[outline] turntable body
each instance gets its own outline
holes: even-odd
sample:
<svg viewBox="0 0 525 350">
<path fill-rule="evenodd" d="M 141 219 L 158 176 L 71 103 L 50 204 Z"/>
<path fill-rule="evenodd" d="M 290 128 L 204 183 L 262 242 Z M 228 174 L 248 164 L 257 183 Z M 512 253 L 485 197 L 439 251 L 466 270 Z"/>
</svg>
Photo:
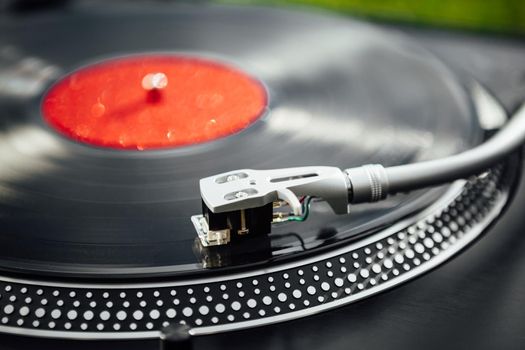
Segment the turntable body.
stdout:
<svg viewBox="0 0 525 350">
<path fill-rule="evenodd" d="M 35 346 L 90 348 L 95 344 L 77 339 L 114 340 L 97 346 L 112 348 L 155 348 L 158 329 L 169 323 L 181 321 L 193 327 L 196 348 L 347 348 L 349 344 L 370 348 L 399 347 L 440 347 L 453 340 L 457 346 L 510 347 L 524 343 L 518 326 L 525 321 L 518 311 L 523 304 L 519 231 L 524 195 L 518 185 L 522 159 L 517 155 L 482 176 L 438 188 L 397 196 L 380 206 L 356 206 L 351 216 L 335 216 L 322 201 L 312 213 L 307 224 L 293 223 L 276 226 L 266 243 L 249 252 L 214 252 L 195 247 L 196 232 L 189 218 L 202 209 L 197 186 L 200 177 L 237 168 L 274 168 L 311 165 L 349 166 L 378 162 L 392 166 L 454 154 L 477 144 L 492 131 L 484 129 L 467 85 L 473 76 L 492 89 L 510 110 L 523 94 L 523 86 L 509 85 L 493 77 L 525 69 L 520 59 L 524 47 L 511 42 L 405 28 L 417 40 L 411 40 L 386 25 L 382 28 L 351 19 L 291 10 L 229 6 L 109 5 L 103 11 L 96 5 L 80 2 L 70 6 L 67 12 L 56 10 L 28 16 L 23 21 L 4 13 L 0 31 L 10 34 L 0 42 L 0 58 L 5 62 L 0 81 L 22 79 L 16 61 L 32 59 L 39 79 L 31 76 L 32 89 L 0 88 L 0 153 L 3 159 L 0 180 L 0 332 L 0 348 L 22 348 Z M 243 126 L 221 136 L 160 149 L 113 147 L 70 138 L 48 124 L 40 111 L 46 94 L 61 77 L 98 62 L 150 52 L 205 59 L 230 65 L 261 82 L 268 99 L 262 113 L 252 110 Z M 491 62 L 471 66 L 463 58 L 480 53 L 509 60 L 508 68 Z M 447 63 L 448 67 L 416 42 L 420 41 Z M 36 340 L 26 335 L 69 340 Z M 488 329 L 500 335 L 489 339 Z"/>
</svg>

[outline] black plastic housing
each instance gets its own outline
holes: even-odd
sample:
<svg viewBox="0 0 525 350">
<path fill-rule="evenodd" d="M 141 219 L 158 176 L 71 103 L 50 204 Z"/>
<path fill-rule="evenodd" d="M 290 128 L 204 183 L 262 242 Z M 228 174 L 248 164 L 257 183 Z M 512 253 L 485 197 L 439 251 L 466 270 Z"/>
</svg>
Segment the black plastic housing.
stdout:
<svg viewBox="0 0 525 350">
<path fill-rule="evenodd" d="M 262 235 L 268 235 L 271 231 L 271 225 L 273 218 L 273 204 L 269 203 L 261 207 L 247 209 L 220 213 L 213 213 L 202 201 L 202 209 L 203 215 L 206 219 L 210 230 L 217 230 L 230 229 L 231 242 L 248 239 Z M 242 217 L 244 211 L 244 226 L 243 228 Z"/>
</svg>

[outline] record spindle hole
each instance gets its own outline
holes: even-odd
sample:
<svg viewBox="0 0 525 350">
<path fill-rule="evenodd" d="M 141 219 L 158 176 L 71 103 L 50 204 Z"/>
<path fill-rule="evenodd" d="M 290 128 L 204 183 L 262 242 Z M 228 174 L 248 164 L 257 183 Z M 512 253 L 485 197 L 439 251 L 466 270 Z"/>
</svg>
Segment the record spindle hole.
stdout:
<svg viewBox="0 0 525 350">
<path fill-rule="evenodd" d="M 146 99 L 148 103 L 157 103 L 161 100 L 163 95 L 162 90 L 166 88 L 168 84 L 168 79 L 165 73 L 159 72 L 154 73 L 149 73 L 144 76 L 142 80 L 141 84 L 143 88 L 146 92 Z"/>
</svg>

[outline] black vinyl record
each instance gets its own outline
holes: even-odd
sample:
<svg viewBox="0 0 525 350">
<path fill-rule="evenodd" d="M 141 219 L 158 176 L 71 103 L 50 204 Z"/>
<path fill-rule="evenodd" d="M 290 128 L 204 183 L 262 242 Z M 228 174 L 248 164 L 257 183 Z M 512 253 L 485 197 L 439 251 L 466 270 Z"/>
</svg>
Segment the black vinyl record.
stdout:
<svg viewBox="0 0 525 350">
<path fill-rule="evenodd" d="M 8 17 L 0 21 L 0 81 L 10 81 L 0 87 L 0 266 L 6 270 L 75 276 L 118 277 L 170 275 L 207 272 L 194 248 L 196 235 L 190 217 L 201 212 L 198 180 L 209 175 L 241 168 L 266 169 L 312 165 L 350 167 L 368 163 L 380 163 L 386 166 L 408 163 L 450 155 L 469 148 L 480 141 L 481 133 L 468 96 L 451 74 L 432 56 L 395 33 L 381 31 L 360 22 L 331 16 L 264 8 L 244 7 L 152 5 L 143 6 L 105 4 L 101 7 L 76 2 L 65 10 L 30 15 L 21 21 Z M 44 90 L 60 76 L 91 62 L 118 56 L 151 52 L 190 53 L 229 62 L 257 77 L 266 86 L 269 96 L 268 110 L 264 117 L 240 133 L 207 143 L 158 151 L 127 151 L 98 148 L 72 141 L 60 135 L 46 124 L 41 115 L 40 106 Z M 420 209 L 435 199 L 443 189 L 433 189 L 395 197 L 372 208 L 367 205 L 356 207 L 350 216 L 335 216 L 324 202 L 316 203 L 307 223 L 287 223 L 275 227 L 271 236 L 271 254 L 263 261 L 295 258 L 384 226 Z M 43 82 L 17 68 L 21 58 L 31 61 L 40 80 L 48 71 L 59 72 Z M 33 87 L 22 90 L 14 81 Z"/>
</svg>

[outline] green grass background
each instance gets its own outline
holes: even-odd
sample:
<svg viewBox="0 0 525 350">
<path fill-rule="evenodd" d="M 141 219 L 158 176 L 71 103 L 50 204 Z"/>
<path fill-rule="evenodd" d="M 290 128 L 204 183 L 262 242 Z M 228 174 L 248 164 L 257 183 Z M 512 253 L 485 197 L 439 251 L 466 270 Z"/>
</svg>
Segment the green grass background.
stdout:
<svg viewBox="0 0 525 350">
<path fill-rule="evenodd" d="M 525 35 L 525 0 L 394 0 L 265 0 L 218 0 L 222 2 L 245 4 L 292 5 L 299 5 L 316 7 L 367 18 L 426 25 L 500 33 Z"/>
</svg>

